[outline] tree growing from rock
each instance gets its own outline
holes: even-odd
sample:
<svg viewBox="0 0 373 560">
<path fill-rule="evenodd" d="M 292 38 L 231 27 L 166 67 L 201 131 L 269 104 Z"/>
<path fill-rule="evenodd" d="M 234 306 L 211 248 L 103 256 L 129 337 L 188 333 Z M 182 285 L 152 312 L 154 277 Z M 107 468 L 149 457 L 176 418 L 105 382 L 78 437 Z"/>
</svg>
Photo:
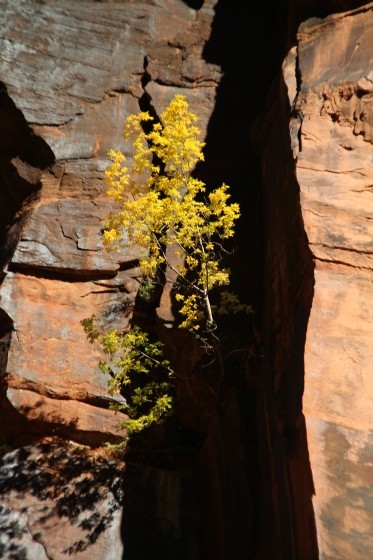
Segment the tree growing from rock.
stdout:
<svg viewBox="0 0 373 560">
<path fill-rule="evenodd" d="M 108 250 L 119 250 L 124 246 L 137 247 L 143 287 L 162 285 L 172 276 L 172 290 L 179 317 L 174 327 L 188 330 L 197 338 L 207 351 L 213 350 L 218 342 L 215 334 L 217 314 L 227 312 L 248 311 L 247 306 L 242 305 L 234 294 L 223 288 L 229 284 L 229 270 L 224 267 L 223 260 L 225 254 L 224 241 L 233 236 L 235 223 L 239 216 L 239 204 L 230 202 L 229 187 L 224 184 L 208 193 L 204 183 L 191 175 L 198 162 L 203 160 L 204 143 L 199 140 L 200 132 L 196 125 L 197 117 L 191 112 L 185 96 L 176 95 L 156 122 L 148 112 L 140 112 L 127 118 L 124 128 L 124 137 L 133 141 L 134 153 L 131 167 L 126 167 L 126 157 L 122 151 L 110 150 L 109 155 L 112 163 L 106 171 L 107 194 L 116 204 L 116 209 L 109 214 L 104 224 L 103 243 Z M 175 373 L 165 356 L 163 344 L 135 325 L 129 332 L 123 333 L 114 330 L 101 335 L 96 327 L 95 317 L 82 321 L 89 340 L 99 340 L 108 359 L 100 364 L 103 371 L 111 374 L 111 391 L 126 395 L 127 403 L 119 406 L 131 416 L 126 425 L 128 432 L 138 431 L 166 417 L 173 409 L 173 380 Z M 169 247 L 173 248 L 171 259 Z"/>
</svg>

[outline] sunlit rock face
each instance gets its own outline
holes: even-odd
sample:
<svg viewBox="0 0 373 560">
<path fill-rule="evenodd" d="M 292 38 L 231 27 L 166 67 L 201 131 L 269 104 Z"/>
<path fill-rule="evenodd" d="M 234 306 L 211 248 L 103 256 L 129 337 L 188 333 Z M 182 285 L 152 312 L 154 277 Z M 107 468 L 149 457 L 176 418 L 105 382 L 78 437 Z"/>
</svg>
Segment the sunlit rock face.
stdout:
<svg viewBox="0 0 373 560">
<path fill-rule="evenodd" d="M 315 264 L 315 290 L 306 338 L 304 412 L 306 419 L 310 457 L 316 494 L 314 500 L 320 557 L 325 559 L 350 558 L 362 560 L 373 556 L 372 460 L 373 456 L 373 327 L 370 307 L 373 296 L 373 205 L 372 188 L 373 166 L 372 128 L 373 102 L 373 8 L 369 6 L 354 11 L 329 17 L 321 21 L 310 20 L 301 26 L 298 35 L 297 69 L 299 89 L 293 104 L 292 129 L 297 128 L 297 136 L 293 146 L 305 229 Z M 290 56 L 284 66 L 289 70 Z"/>
<path fill-rule="evenodd" d="M 126 326 L 130 319 L 139 282 L 136 248 L 110 254 L 104 251 L 101 242 L 102 221 L 109 212 L 110 204 L 105 198 L 104 170 L 108 163 L 107 153 L 110 148 L 122 149 L 131 157 L 131 146 L 123 140 L 122 129 L 125 118 L 151 102 L 160 112 L 177 91 L 187 92 L 192 108 L 201 107 L 201 126 L 205 127 L 212 109 L 214 92 L 220 70 L 204 62 L 201 52 L 213 15 L 210 8 L 198 20 L 196 11 L 180 2 L 148 3 L 116 3 L 85 2 L 63 3 L 3 2 L 0 74 L 5 83 L 3 90 L 3 132 L 4 156 L 3 175 L 4 223 L 8 222 L 5 244 L 12 246 L 4 256 L 7 273 L 2 285 L 2 307 L 12 320 L 14 330 L 8 356 L 8 398 L 15 408 L 34 420 L 39 416 L 46 422 L 63 424 L 64 417 L 76 420 L 78 431 L 108 431 L 99 418 L 112 415 L 110 433 L 113 438 L 118 418 L 102 408 L 109 399 L 106 379 L 97 368 L 99 356 L 85 338 L 79 321 L 95 313 L 106 326 Z M 30 391 L 39 404 L 29 406 Z M 87 409 L 86 421 L 76 419 Z M 49 413 L 55 406 L 60 410 L 60 415 Z"/>
</svg>

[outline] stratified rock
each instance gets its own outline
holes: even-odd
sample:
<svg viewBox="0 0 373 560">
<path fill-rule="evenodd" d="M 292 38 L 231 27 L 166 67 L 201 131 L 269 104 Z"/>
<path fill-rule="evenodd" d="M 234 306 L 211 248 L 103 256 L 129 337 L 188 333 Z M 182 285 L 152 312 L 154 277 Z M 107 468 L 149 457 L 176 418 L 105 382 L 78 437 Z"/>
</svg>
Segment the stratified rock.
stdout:
<svg viewBox="0 0 373 560">
<path fill-rule="evenodd" d="M 306 417 L 309 448 L 316 495 L 314 500 L 319 546 L 321 558 L 365 560 L 373 556 L 373 516 L 372 497 L 373 469 L 373 387 L 372 383 L 373 341 L 371 306 L 373 299 L 373 208 L 372 186 L 373 166 L 372 127 L 373 103 L 373 11 L 371 5 L 360 10 L 333 16 L 319 22 L 306 22 L 299 31 L 298 65 L 301 84 L 295 106 L 300 123 L 299 150 L 296 167 L 301 194 L 301 205 L 306 231 L 315 262 L 315 291 L 306 339 L 304 412 Z"/>
<path fill-rule="evenodd" d="M 139 253 L 135 246 L 112 254 L 105 251 L 101 243 L 102 223 L 112 205 L 105 197 L 104 170 L 109 164 L 107 153 L 110 148 L 122 149 L 130 159 L 134 148 L 122 138 L 122 128 L 126 116 L 139 111 L 143 97 L 160 113 L 181 86 L 187 94 L 193 109 L 204 106 L 201 127 L 206 128 L 219 75 L 219 68 L 206 64 L 201 55 L 204 43 L 208 36 L 213 14 L 209 9 L 199 21 L 195 12 L 182 2 L 130 2 L 110 4 L 103 2 L 57 2 L 37 3 L 27 0 L 1 1 L 3 23 L 1 36 L 0 73 L 6 80 L 7 92 L 38 138 L 53 153 L 54 161 L 35 170 L 15 145 L 12 163 L 21 179 L 32 189 L 39 188 L 37 201 L 22 211 L 22 233 L 14 244 L 7 275 L 2 286 L 2 307 L 15 326 L 8 354 L 8 399 L 19 412 L 40 425 L 49 422 L 61 431 L 64 414 L 67 427 L 79 426 L 70 435 L 81 439 L 85 429 L 91 442 L 96 431 L 101 442 L 105 426 L 109 440 L 113 438 L 118 418 L 102 408 L 112 400 L 107 393 L 107 379 L 98 368 L 99 352 L 87 342 L 79 321 L 95 313 L 104 327 L 128 328 L 139 283 L 137 264 Z M 97 427 L 93 423 L 97 404 Z M 60 407 L 60 414 L 56 416 L 53 409 Z M 191 61 L 200 57 L 196 67 Z"/>
<path fill-rule="evenodd" d="M 99 356 L 84 335 L 79 321 L 89 316 L 93 309 L 96 316 L 108 326 L 117 327 L 119 320 L 123 327 L 127 326 L 126 319 L 133 306 L 134 293 L 126 293 L 126 286 L 132 287 L 133 277 L 125 273 L 120 273 L 121 283 L 117 281 L 67 282 L 35 277 L 12 273 L 8 273 L 3 285 L 3 304 L 14 321 L 14 330 L 12 340 L 12 350 L 8 358 L 8 371 L 19 375 L 38 376 L 45 372 L 45 383 L 56 384 L 67 391 L 71 384 L 70 373 L 82 389 L 93 391 L 94 386 L 100 394 L 104 389 L 106 378 L 96 373 L 97 368 L 93 368 L 88 376 L 86 369 L 89 363 L 91 368 Z"/>
<path fill-rule="evenodd" d="M 79 322 L 94 312 L 101 324 L 107 328 L 126 328 L 134 303 L 133 285 L 137 283 L 130 273 L 122 272 L 112 281 L 73 282 L 61 281 L 22 275 L 9 272 L 3 284 L 3 295 L 2 304 L 14 321 L 14 331 L 7 364 L 8 378 L 8 398 L 20 412 L 29 410 L 26 416 L 35 420 L 39 417 L 44 423 L 63 424 L 72 427 L 78 423 L 77 430 L 87 430 L 91 432 L 101 432 L 104 439 L 105 425 L 112 440 L 119 420 L 115 414 L 99 408 L 97 412 L 97 424 L 95 428 L 95 400 L 103 407 L 113 399 L 107 396 L 108 378 L 98 368 L 100 354 L 88 341 Z M 62 405 L 57 415 L 52 412 L 53 405 L 57 409 Z M 28 404 L 25 390 L 32 400 Z M 85 402 L 84 407 L 75 401 Z M 49 399 L 56 399 L 55 406 Z M 88 415 L 92 420 L 83 420 Z M 109 415 L 111 419 L 110 429 L 108 422 Z M 106 420 L 102 423 L 103 414 Z M 35 398 L 38 404 L 35 408 Z"/>
<path fill-rule="evenodd" d="M 111 206 L 108 200 L 100 201 L 100 208 L 94 200 L 81 200 L 68 198 L 55 202 L 46 203 L 35 208 L 27 224 L 24 229 L 11 261 L 11 270 L 24 271 L 36 271 L 43 276 L 50 272 L 56 272 L 60 278 L 64 277 L 69 280 L 99 277 L 107 278 L 116 275 L 120 268 L 132 266 L 138 262 L 139 250 L 135 247 L 124 248 L 121 252 L 108 252 L 104 250 L 101 240 L 102 222 L 108 213 Z"/>
<path fill-rule="evenodd" d="M 134 148 L 122 138 L 124 118 L 145 108 L 160 113 L 175 93 L 186 93 L 192 109 L 200 114 L 204 135 L 211 114 L 220 68 L 205 62 L 201 52 L 210 32 L 214 13 L 210 4 L 200 17 L 183 2 L 176 0 L 125 2 L 0 0 L 0 79 L 6 84 L 0 91 L 1 130 L 0 199 L 1 236 L 5 239 L 0 258 L 7 264 L 1 288 L 1 316 L 5 321 L 0 333 L 2 375 L 0 411 L 7 420 L 1 430 L 2 439 L 17 447 L 48 434 L 96 447 L 106 442 L 120 442 L 125 434 L 117 426 L 125 417 L 108 409 L 114 397 L 108 394 L 108 379 L 98 367 L 100 351 L 88 342 L 79 321 L 94 314 L 104 328 L 128 329 L 139 284 L 138 252 L 135 247 L 112 253 L 104 252 L 101 241 L 102 223 L 112 205 L 105 196 L 104 172 L 109 163 L 107 153 L 110 148 L 123 150 L 130 161 Z M 25 556 L 29 560 L 72 557 L 81 558 L 117 559 L 122 556 L 119 528 L 122 513 L 117 496 L 119 482 L 111 476 L 104 460 L 80 465 L 69 449 L 27 447 L 6 455 L 0 465 L 1 520 L 0 557 L 8 558 Z M 168 504 L 161 508 L 169 523 Z M 141 477 L 136 471 L 137 482 L 141 488 Z M 178 519 L 172 521 L 178 531 Z"/>
</svg>

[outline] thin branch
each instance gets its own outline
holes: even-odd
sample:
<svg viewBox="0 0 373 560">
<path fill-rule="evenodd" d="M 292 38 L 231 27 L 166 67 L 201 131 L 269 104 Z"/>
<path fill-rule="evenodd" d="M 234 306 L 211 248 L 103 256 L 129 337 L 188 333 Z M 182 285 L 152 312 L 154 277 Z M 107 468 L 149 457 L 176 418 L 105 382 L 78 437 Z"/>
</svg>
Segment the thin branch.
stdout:
<svg viewBox="0 0 373 560">
<path fill-rule="evenodd" d="M 216 324 L 214 322 L 211 305 L 210 302 L 208 292 L 209 294 L 209 277 L 207 260 L 208 259 L 204 258 L 205 276 L 206 281 L 205 282 L 204 295 L 204 299 L 206 307 L 207 312 L 208 320 L 207 319 L 208 324 L 212 325 Z M 205 249 L 203 245 L 202 239 L 203 238 L 199 237 L 200 244 L 203 256 L 206 257 Z"/>
<path fill-rule="evenodd" d="M 147 354 L 135 346 L 131 345 L 130 346 L 131 348 L 137 352 L 142 356 L 145 358 L 150 360 L 157 365 L 164 368 L 167 371 L 171 374 L 172 374 L 176 373 L 170 367 L 161 362 L 155 358 Z"/>
</svg>

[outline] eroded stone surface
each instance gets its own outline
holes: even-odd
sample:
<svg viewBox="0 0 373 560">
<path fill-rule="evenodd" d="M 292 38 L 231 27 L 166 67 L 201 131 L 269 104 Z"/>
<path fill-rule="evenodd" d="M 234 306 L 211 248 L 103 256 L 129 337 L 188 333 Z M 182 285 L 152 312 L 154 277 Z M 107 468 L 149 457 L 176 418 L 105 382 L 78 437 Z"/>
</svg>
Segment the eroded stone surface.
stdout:
<svg viewBox="0 0 373 560">
<path fill-rule="evenodd" d="M 80 320 L 90 316 L 92 310 L 105 326 L 125 328 L 133 306 L 134 293 L 126 293 L 125 286 L 130 285 L 134 279 L 126 274 L 122 274 L 122 284 L 111 283 L 93 282 L 66 282 L 8 273 L 3 285 L 3 304 L 14 321 L 14 329 L 7 367 L 9 373 L 41 385 L 66 397 L 81 394 L 104 396 L 107 392 L 107 378 L 98 368 L 99 353 L 85 337 Z"/>
<path fill-rule="evenodd" d="M 123 548 L 120 533 L 120 520 L 122 501 L 122 465 L 109 460 L 103 456 L 88 454 L 85 449 L 56 440 L 6 453 L 0 458 L 0 494 L 1 498 L 0 515 L 2 531 L 0 545 L 0 556 L 5 559 L 24 558 L 28 560 L 63 559 L 67 557 L 82 559 L 99 558 L 105 560 L 116 560 L 122 556 Z"/>
<path fill-rule="evenodd" d="M 296 169 L 301 193 L 301 205 L 306 231 L 315 262 L 315 291 L 308 328 L 306 345 L 304 410 L 306 417 L 310 455 L 316 494 L 314 501 L 320 553 L 320 558 L 331 560 L 342 558 L 361 560 L 373 556 L 373 544 L 371 529 L 373 522 L 372 495 L 373 471 L 372 465 L 373 389 L 372 367 L 373 361 L 373 333 L 370 304 L 373 298 L 373 198 L 372 194 L 373 152 L 371 141 L 371 114 L 373 109 L 372 78 L 373 11 L 371 6 L 359 11 L 333 16 L 318 24 L 311 22 L 302 27 L 299 34 L 299 70 L 301 77 L 301 88 L 295 103 L 300 130 Z"/>
<path fill-rule="evenodd" d="M 136 247 L 124 248 L 119 252 L 108 252 L 104 250 L 101 239 L 102 222 L 109 212 L 111 205 L 108 200 L 100 200 L 99 206 L 95 200 L 88 201 L 65 198 L 59 201 L 41 204 L 33 211 L 32 215 L 23 230 L 21 237 L 11 261 L 12 270 L 36 270 L 40 273 L 55 272 L 62 278 L 74 279 L 94 278 L 95 276 L 106 277 L 115 276 L 120 267 L 128 267 L 138 261 L 139 252 Z"/>
<path fill-rule="evenodd" d="M 103 177 L 108 147 L 123 147 L 129 157 L 132 149 L 121 140 L 123 118 L 148 103 L 159 114 L 175 93 L 186 93 L 192 109 L 200 115 L 204 135 L 217 98 L 216 89 L 222 74 L 216 63 L 225 62 L 226 112 L 223 116 L 220 95 L 221 151 L 209 160 L 219 175 L 228 166 L 244 177 L 243 190 L 259 179 L 248 163 L 237 165 L 250 140 L 242 110 L 254 113 L 263 106 L 269 69 L 259 59 L 268 37 L 263 36 L 250 59 L 255 42 L 235 42 L 236 22 L 222 2 L 207 0 L 198 14 L 179 0 L 153 0 L 116 2 L 0 0 L 2 24 L 0 32 L 0 79 L 32 128 L 10 121 L 1 141 L 7 154 L 3 217 L 19 211 L 24 228 L 1 290 L 7 329 L 3 332 L 6 345 L 13 322 L 15 327 L 9 352 L 7 405 L 17 407 L 25 419 L 24 432 L 33 424 L 94 445 L 113 437 L 116 418 L 101 407 L 107 401 L 106 382 L 97 367 L 98 355 L 83 337 L 79 321 L 95 312 L 107 324 L 127 328 L 138 284 L 134 266 L 131 257 L 103 255 L 98 231 L 104 192 Z M 368 484 L 370 478 L 371 444 L 362 417 L 370 398 L 368 376 L 362 373 L 365 395 L 359 393 L 360 358 L 364 369 L 369 362 L 369 333 L 364 298 L 370 298 L 371 244 L 369 170 L 366 164 L 371 148 L 371 75 L 368 9 L 303 27 L 299 49 L 303 82 L 293 112 L 293 149 L 298 154 L 298 179 L 301 184 L 302 212 L 313 253 L 317 257 L 316 290 L 308 337 L 306 401 L 305 406 L 317 496 L 316 505 L 321 554 L 328 560 L 343 557 L 360 560 L 369 557 L 370 539 L 366 537 L 370 518 Z M 263 180 L 266 218 L 266 338 L 255 360 L 266 360 L 260 380 L 261 401 L 249 393 L 240 411 L 236 405 L 240 397 L 231 390 L 211 428 L 209 399 L 192 386 L 198 408 L 181 410 L 193 428 L 211 430 L 199 461 L 203 500 L 203 534 L 205 549 L 226 560 L 225 551 L 242 551 L 241 538 L 254 557 L 259 538 L 262 555 L 316 559 L 310 500 L 312 489 L 301 404 L 303 373 L 303 338 L 312 296 L 312 269 L 306 247 L 293 169 L 287 148 L 287 106 L 278 87 L 274 112 L 264 118 Z M 0 489 L 5 498 L 4 526 L 26 534 L 14 543 L 3 530 L 0 544 L 10 555 L 13 544 L 36 558 L 63 556 L 71 549 L 78 558 L 117 558 L 122 544 L 114 536 L 120 513 L 102 538 L 102 549 L 87 547 L 87 511 L 62 509 L 80 495 L 80 481 L 67 498 L 56 477 L 65 470 L 56 453 L 53 465 L 41 463 L 28 449 L 9 455 L 10 464 L 2 463 L 6 483 Z M 161 471 L 154 496 L 164 502 L 159 525 L 166 525 L 168 538 L 179 530 L 176 508 L 167 509 L 166 497 L 177 501 L 178 476 L 170 486 Z M 249 445 L 241 434 L 245 406 L 260 409 L 260 424 Z M 81 477 L 88 494 L 81 503 L 89 503 L 100 476 L 92 465 L 93 478 Z M 215 18 L 216 28 L 212 55 L 203 51 Z M 45 496 L 34 495 L 37 489 L 33 468 L 48 490 Z M 12 201 L 36 192 L 40 197 L 16 205 Z M 291 104 L 297 87 L 294 51 Z M 235 145 L 227 158 L 224 131 Z M 241 1 L 236 7 L 247 27 L 246 9 Z M 359 339 L 349 324 L 349 317 L 360 324 Z M 258 437 L 261 445 L 260 474 L 256 470 Z M 23 512 L 18 509 L 23 496 L 31 497 Z M 315 335 L 327 330 L 329 336 L 325 344 Z M 42 151 L 36 139 L 43 138 L 44 157 L 33 157 Z M 23 486 L 10 486 L 19 472 Z M 143 538 L 142 515 L 135 524 Z M 26 147 L 16 142 L 18 136 L 27 137 Z M 335 310 L 336 292 L 343 306 Z M 134 468 L 139 495 L 143 489 Z M 9 236 L 18 241 L 19 227 Z M 95 513 L 102 507 L 93 497 Z M 333 336 L 338 320 L 343 327 Z M 48 458 L 49 449 L 36 452 Z M 236 48 L 244 43 L 244 54 Z M 332 381 L 321 385 L 320 378 Z"/>
<path fill-rule="evenodd" d="M 102 221 L 111 206 L 105 198 L 104 170 L 108 164 L 108 149 L 122 149 L 130 159 L 134 150 L 122 137 L 122 126 L 127 115 L 152 107 L 159 114 L 176 93 L 187 93 L 192 109 L 201 115 L 201 128 L 205 134 L 221 69 L 204 61 L 202 51 L 213 21 L 213 2 L 199 15 L 180 0 L 152 0 L 119 2 L 0 0 L 0 78 L 6 85 L 4 114 L 10 104 L 19 118 L 9 119 L 2 135 L 1 148 L 11 163 L 0 161 L 0 197 L 6 202 L 0 212 L 10 221 L 19 207 L 20 225 L 13 232 L 6 255 L 7 269 L 1 288 L 1 311 L 7 319 L 1 363 L 6 367 L 6 385 L 2 386 L 2 411 L 14 423 L 1 432 L 7 440 L 17 446 L 47 433 L 95 446 L 120 440 L 125 434 L 116 428 L 124 417 L 109 411 L 108 378 L 98 369 L 99 351 L 86 340 L 80 321 L 94 313 L 103 326 L 125 329 L 129 326 L 139 283 L 138 252 L 135 247 L 112 255 L 103 251 L 101 240 Z M 85 473 L 67 449 L 66 464 L 55 450 L 25 448 L 6 457 L 0 466 L 3 477 L 0 485 L 2 525 L 0 556 L 25 555 L 30 560 L 67 557 L 117 559 L 123 555 L 119 529 L 122 513 L 112 496 L 117 483 L 110 475 L 103 481 L 96 463 L 84 465 Z M 15 210 L 12 197 L 17 193 L 16 174 L 23 199 L 35 192 L 33 200 L 21 200 Z M 19 148 L 18 135 L 27 139 Z M 9 329 L 14 328 L 9 346 Z"/>
<path fill-rule="evenodd" d="M 74 400 L 74 391 L 70 393 L 68 399 L 61 399 L 61 395 L 49 391 L 37 385 L 28 384 L 15 376 L 9 376 L 8 383 L 7 398 L 14 408 L 41 433 L 51 433 L 68 438 L 72 438 L 76 442 L 94 446 L 102 445 L 106 443 L 120 443 L 127 436 L 122 423 L 128 418 L 122 414 L 117 414 L 110 410 L 97 406 L 98 399 L 90 399 L 92 404 L 85 403 L 83 399 L 87 395 L 83 395 L 82 401 Z M 101 400 L 102 406 L 106 405 L 105 400 Z M 25 387 L 30 387 L 30 391 Z M 49 394 L 53 397 L 45 396 Z"/>
<path fill-rule="evenodd" d="M 38 422 L 39 430 L 56 429 L 73 438 L 93 444 L 104 441 L 121 438 L 117 428 L 120 419 L 114 412 L 105 410 L 112 399 L 108 394 L 108 377 L 98 369 L 98 361 L 102 358 L 97 349 L 88 342 L 80 322 L 94 311 L 101 325 L 112 328 L 126 328 L 132 312 L 137 283 L 136 271 L 119 273 L 113 280 L 73 283 L 8 273 L 2 288 L 2 304 L 13 318 L 14 328 L 7 364 L 7 398 L 14 407 L 29 420 Z"/>
<path fill-rule="evenodd" d="M 33 179 L 22 159 L 13 159 L 19 175 L 29 182 L 41 181 L 41 194 L 24 221 L 22 233 L 14 251 L 2 289 L 2 306 L 14 322 L 15 329 L 8 356 L 9 398 L 19 411 L 27 409 L 27 398 L 40 393 L 38 412 L 45 422 L 49 415 L 53 426 L 53 403 L 44 399 L 61 399 L 84 400 L 87 407 L 94 407 L 94 398 L 107 399 L 107 380 L 97 368 L 98 353 L 86 340 L 79 321 L 96 313 L 106 326 L 128 328 L 138 286 L 137 249 L 133 248 L 110 254 L 103 250 L 101 239 L 102 221 L 108 213 L 111 203 L 105 199 L 104 170 L 108 164 L 107 153 L 110 148 L 121 149 L 131 158 L 133 147 L 123 139 L 122 130 L 125 117 L 139 110 L 145 82 L 148 100 L 159 114 L 177 91 L 187 94 L 192 108 L 201 114 L 201 126 L 204 131 L 213 108 L 214 93 L 220 74 L 219 68 L 206 63 L 202 56 L 203 45 L 209 34 L 213 13 L 207 6 L 201 17 L 184 3 L 174 0 L 114 3 L 90 2 L 52 2 L 36 4 L 27 0 L 8 2 L 2 0 L 3 22 L 1 34 L 0 77 L 4 75 L 9 94 L 34 130 L 53 151 L 56 162 Z M 71 425 L 75 403 L 70 408 L 65 402 L 66 423 Z"/>
</svg>

